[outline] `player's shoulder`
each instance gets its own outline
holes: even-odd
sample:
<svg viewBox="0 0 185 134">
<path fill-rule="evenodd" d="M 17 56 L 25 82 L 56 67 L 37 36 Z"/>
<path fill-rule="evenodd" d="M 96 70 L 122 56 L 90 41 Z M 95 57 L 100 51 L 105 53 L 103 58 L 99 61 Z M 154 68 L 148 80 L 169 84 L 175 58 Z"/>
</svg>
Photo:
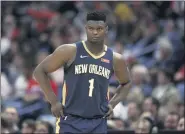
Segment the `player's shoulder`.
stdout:
<svg viewBox="0 0 185 134">
<path fill-rule="evenodd" d="M 71 59 L 72 56 L 73 58 L 76 53 L 76 45 L 74 44 L 64 44 L 59 46 L 58 46 L 55 50 L 52 55 L 54 55 L 61 58 L 62 56 L 63 58 L 64 59 Z"/>
<path fill-rule="evenodd" d="M 75 43 L 71 44 L 63 44 L 56 48 L 56 51 L 61 52 L 72 53 L 76 52 L 76 47 Z"/>
<path fill-rule="evenodd" d="M 60 45 L 57 49 L 62 50 L 60 49 L 64 49 L 75 50 L 76 48 L 76 44 L 74 43 L 72 44 L 64 44 Z"/>
<path fill-rule="evenodd" d="M 118 71 L 120 67 L 123 68 L 121 67 L 126 66 L 126 62 L 123 56 L 124 55 L 119 54 L 121 53 L 113 52 L 113 59 L 114 69 L 118 69 Z"/>
<path fill-rule="evenodd" d="M 106 44 L 105 47 L 106 45 L 106 50 L 108 50 L 108 49 L 112 52 L 113 56 L 113 59 L 117 60 L 118 58 L 118 60 L 123 58 L 124 57 L 120 54 L 116 52 L 110 47 L 109 48 Z"/>
</svg>

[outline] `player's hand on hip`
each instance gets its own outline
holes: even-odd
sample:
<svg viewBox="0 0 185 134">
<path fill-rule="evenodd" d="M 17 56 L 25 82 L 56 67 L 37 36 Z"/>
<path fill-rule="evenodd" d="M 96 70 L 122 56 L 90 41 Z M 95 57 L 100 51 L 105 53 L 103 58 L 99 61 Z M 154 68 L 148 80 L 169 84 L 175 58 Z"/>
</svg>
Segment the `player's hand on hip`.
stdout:
<svg viewBox="0 0 185 134">
<path fill-rule="evenodd" d="M 111 119 L 113 116 L 113 109 L 112 105 L 109 104 L 108 106 L 109 110 L 108 111 L 105 115 L 104 118 Z"/>
<path fill-rule="evenodd" d="M 63 107 L 61 103 L 59 102 L 57 102 L 51 105 L 51 110 L 52 114 L 56 117 L 60 117 L 60 116 L 64 117 L 63 111 Z"/>
</svg>

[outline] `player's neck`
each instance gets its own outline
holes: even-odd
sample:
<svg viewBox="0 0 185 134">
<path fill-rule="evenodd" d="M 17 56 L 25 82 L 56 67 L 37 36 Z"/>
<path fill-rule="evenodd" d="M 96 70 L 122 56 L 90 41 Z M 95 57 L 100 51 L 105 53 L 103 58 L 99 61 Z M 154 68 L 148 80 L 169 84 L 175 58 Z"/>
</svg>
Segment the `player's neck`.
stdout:
<svg viewBox="0 0 185 134">
<path fill-rule="evenodd" d="M 94 44 L 96 43 L 92 43 L 87 40 L 86 42 L 85 40 L 85 43 L 89 51 L 94 54 L 97 55 L 103 52 L 104 50 L 104 41 L 103 41 L 99 43 Z"/>
</svg>

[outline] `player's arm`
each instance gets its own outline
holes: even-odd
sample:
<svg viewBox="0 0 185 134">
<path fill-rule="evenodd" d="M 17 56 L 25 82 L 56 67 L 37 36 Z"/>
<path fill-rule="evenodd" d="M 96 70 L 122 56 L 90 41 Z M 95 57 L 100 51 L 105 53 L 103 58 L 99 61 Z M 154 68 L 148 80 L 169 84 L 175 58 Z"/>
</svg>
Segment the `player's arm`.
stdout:
<svg viewBox="0 0 185 134">
<path fill-rule="evenodd" d="M 47 75 L 50 73 L 55 71 L 61 67 L 66 63 L 73 57 L 76 52 L 76 46 L 72 44 L 64 44 L 66 45 L 62 45 L 56 49 L 53 53 L 45 58 L 35 69 L 33 74 L 35 78 L 39 84 L 45 95 L 50 104 L 56 104 L 58 101 L 56 96 L 52 90 L 49 80 Z"/>
<path fill-rule="evenodd" d="M 119 53 L 114 53 L 113 56 L 113 61 L 114 71 L 118 81 L 119 81 L 119 85 L 120 84 L 115 94 L 112 98 L 109 103 L 112 107 L 112 109 L 121 101 L 126 99 L 127 94 L 128 95 L 130 87 L 131 87 L 131 80 L 128 68 L 122 56 L 123 55 L 117 54 Z"/>
</svg>

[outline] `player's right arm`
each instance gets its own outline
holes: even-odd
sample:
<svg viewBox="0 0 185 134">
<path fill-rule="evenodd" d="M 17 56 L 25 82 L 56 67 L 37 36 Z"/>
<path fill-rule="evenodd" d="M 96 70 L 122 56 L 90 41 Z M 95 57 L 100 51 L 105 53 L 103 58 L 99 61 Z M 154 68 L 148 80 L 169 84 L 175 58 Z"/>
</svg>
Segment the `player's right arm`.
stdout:
<svg viewBox="0 0 185 134">
<path fill-rule="evenodd" d="M 48 74 L 55 71 L 61 67 L 66 63 L 67 63 L 73 58 L 76 53 L 76 46 L 73 44 L 65 44 L 60 46 L 51 54 L 44 59 L 35 69 L 33 74 L 35 78 L 39 84 L 45 95 L 47 100 L 48 100 L 51 105 L 52 106 L 57 105 L 58 101 L 57 98 L 52 89 L 48 78 Z M 55 109 L 53 114 L 56 116 L 59 116 L 59 114 L 60 113 L 54 112 L 59 110 L 56 110 Z"/>
</svg>

